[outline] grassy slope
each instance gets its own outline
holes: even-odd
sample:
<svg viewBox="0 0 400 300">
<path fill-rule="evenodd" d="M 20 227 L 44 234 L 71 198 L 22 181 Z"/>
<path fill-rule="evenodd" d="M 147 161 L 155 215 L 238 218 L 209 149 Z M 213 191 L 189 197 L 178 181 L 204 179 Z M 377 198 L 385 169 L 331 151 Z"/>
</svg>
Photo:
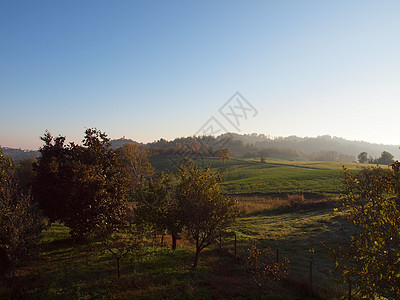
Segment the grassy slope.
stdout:
<svg viewBox="0 0 400 300">
<path fill-rule="evenodd" d="M 222 170 L 224 174 L 224 181 L 222 186 L 225 192 L 232 194 L 241 194 L 260 193 L 264 194 L 277 193 L 314 193 L 318 194 L 329 193 L 339 193 L 342 188 L 343 173 L 342 166 L 344 165 L 350 169 L 356 170 L 363 166 L 368 166 L 363 164 L 332 162 L 282 161 L 284 160 L 267 160 L 265 164 L 255 160 L 246 160 L 233 158 L 224 164 L 218 159 L 207 159 L 195 162 L 201 165 L 210 165 L 212 168 Z M 151 162 L 158 172 L 167 168 L 173 169 L 173 165 L 169 158 L 152 158 Z"/>
</svg>

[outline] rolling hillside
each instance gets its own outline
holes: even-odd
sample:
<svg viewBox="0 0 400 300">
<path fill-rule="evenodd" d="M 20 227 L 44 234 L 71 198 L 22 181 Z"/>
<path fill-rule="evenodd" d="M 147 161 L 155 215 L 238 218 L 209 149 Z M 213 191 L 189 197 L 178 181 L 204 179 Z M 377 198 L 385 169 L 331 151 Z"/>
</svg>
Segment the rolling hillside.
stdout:
<svg viewBox="0 0 400 300">
<path fill-rule="evenodd" d="M 247 159 L 232 158 L 224 163 L 218 159 L 208 159 L 194 161 L 201 166 L 208 165 L 223 172 L 224 178 L 222 186 L 225 192 L 232 194 L 272 194 L 295 193 L 323 194 L 328 193 L 337 194 L 342 190 L 343 171 L 342 167 L 344 163 L 334 162 L 317 162 L 295 161 L 276 160 L 270 159 L 263 163 L 253 159 Z M 154 157 L 149 159 L 156 171 L 173 170 L 176 168 L 175 161 L 170 158 L 164 157 Z M 363 166 L 368 166 L 368 164 L 350 163 L 345 163 L 346 167 L 355 171 L 359 170 Z"/>
</svg>

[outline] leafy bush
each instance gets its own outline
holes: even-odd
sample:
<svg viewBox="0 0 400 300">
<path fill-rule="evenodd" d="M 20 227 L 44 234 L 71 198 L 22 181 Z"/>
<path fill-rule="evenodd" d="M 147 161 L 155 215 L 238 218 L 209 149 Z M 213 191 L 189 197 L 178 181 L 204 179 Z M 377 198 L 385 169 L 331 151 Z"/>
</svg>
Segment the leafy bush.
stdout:
<svg viewBox="0 0 400 300">
<path fill-rule="evenodd" d="M 344 206 L 349 209 L 348 218 L 358 229 L 358 234 L 353 235 L 348 246 L 341 247 L 335 252 L 337 269 L 342 275 L 344 280 L 355 287 L 355 292 L 365 297 L 372 298 L 376 296 L 383 296 L 389 298 L 400 298 L 400 292 L 400 184 L 400 162 L 395 162 L 389 170 L 377 168 L 366 168 L 357 176 L 353 176 L 348 169 L 345 169 L 345 179 L 347 190 L 343 197 Z"/>
<path fill-rule="evenodd" d="M 254 241 L 250 249 L 248 249 L 248 255 L 243 262 L 243 264 L 246 270 L 260 289 L 267 287 L 270 287 L 270 283 L 273 281 L 278 281 L 282 280 L 287 277 L 288 274 L 287 265 L 290 261 L 285 257 L 283 262 L 279 263 L 274 260 L 274 255 L 273 251 L 269 248 L 259 249 L 256 242 Z"/>
</svg>

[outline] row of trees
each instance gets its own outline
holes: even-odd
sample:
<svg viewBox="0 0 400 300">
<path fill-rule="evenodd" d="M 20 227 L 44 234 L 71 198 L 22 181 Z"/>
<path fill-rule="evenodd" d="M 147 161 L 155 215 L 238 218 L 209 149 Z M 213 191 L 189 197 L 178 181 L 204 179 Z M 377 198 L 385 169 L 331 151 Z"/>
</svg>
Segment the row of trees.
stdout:
<svg viewBox="0 0 400 300">
<path fill-rule="evenodd" d="M 221 174 L 213 172 L 209 167 L 201 169 L 190 162 L 181 165 L 177 173 L 173 177 L 163 173 L 147 182 L 144 186 L 140 187 L 137 196 L 142 197 L 138 202 L 136 213 L 138 224 L 142 225 L 149 226 L 155 231 L 161 233 L 166 231 L 172 236 L 172 249 L 176 248 L 177 241 L 183 231 L 195 244 L 196 249 L 194 262 L 194 266 L 197 267 L 200 251 L 214 243 L 224 229 L 228 227 L 234 219 L 236 215 L 236 203 L 234 199 L 224 196 L 221 192 L 219 187 L 222 180 Z"/>
<path fill-rule="evenodd" d="M 386 151 L 381 152 L 381 156 L 377 158 L 368 157 L 368 153 L 366 152 L 361 152 L 358 156 L 358 161 L 361 163 L 380 164 L 388 165 L 393 163 L 394 161 L 394 156 L 390 153 Z"/>
</svg>

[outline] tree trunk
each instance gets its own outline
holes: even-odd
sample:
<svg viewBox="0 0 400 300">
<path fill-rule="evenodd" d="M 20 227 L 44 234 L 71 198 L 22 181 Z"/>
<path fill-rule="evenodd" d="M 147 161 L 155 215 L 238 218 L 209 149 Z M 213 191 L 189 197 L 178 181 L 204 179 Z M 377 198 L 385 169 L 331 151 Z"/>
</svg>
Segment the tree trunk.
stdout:
<svg viewBox="0 0 400 300">
<path fill-rule="evenodd" d="M 12 264 L 11 269 L 11 275 L 12 279 L 11 284 L 12 289 L 14 289 L 15 285 L 15 264 Z"/>
<path fill-rule="evenodd" d="M 174 234 L 172 234 L 172 250 L 176 250 L 177 244 L 177 236 Z"/>
<path fill-rule="evenodd" d="M 196 251 L 194 261 L 194 263 L 193 267 L 196 268 L 198 264 L 199 257 L 200 251 L 201 251 L 199 246 L 198 246 L 196 242 Z"/>
<path fill-rule="evenodd" d="M 117 257 L 117 267 L 118 275 L 118 279 L 120 279 L 120 257 Z"/>
</svg>

